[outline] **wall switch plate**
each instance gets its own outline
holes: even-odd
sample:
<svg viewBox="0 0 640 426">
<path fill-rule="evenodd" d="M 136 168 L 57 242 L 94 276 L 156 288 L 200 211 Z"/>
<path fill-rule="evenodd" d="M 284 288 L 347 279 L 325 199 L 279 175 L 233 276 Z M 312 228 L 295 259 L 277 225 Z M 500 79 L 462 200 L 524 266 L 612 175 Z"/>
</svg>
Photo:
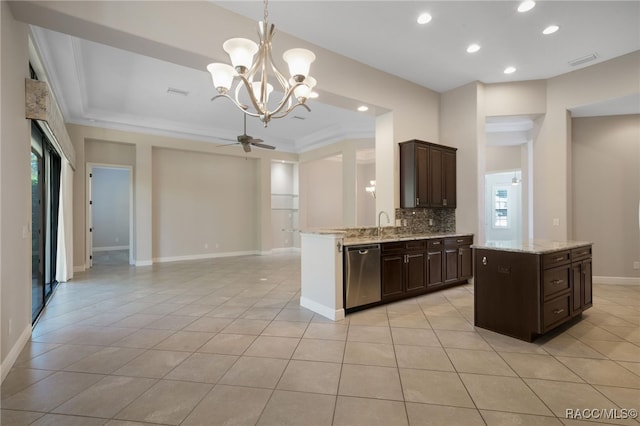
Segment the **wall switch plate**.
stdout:
<svg viewBox="0 0 640 426">
<path fill-rule="evenodd" d="M 640 269 L 640 261 L 634 261 L 633 264 L 633 269 L 638 270 L 636 269 Z"/>
<path fill-rule="evenodd" d="M 559 218 L 554 218 L 553 221 L 553 225 L 555 226 L 559 226 L 560 223 Z"/>
</svg>

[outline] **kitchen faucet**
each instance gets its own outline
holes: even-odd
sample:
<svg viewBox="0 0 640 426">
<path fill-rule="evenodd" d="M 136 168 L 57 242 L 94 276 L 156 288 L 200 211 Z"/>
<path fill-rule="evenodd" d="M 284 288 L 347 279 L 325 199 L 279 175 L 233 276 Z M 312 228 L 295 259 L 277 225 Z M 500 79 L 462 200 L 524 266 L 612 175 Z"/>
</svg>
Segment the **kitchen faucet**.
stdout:
<svg viewBox="0 0 640 426">
<path fill-rule="evenodd" d="M 378 236 L 380 236 L 382 228 L 381 225 L 381 217 L 384 213 L 385 218 L 386 216 L 387 224 L 391 223 L 390 222 L 390 219 L 387 213 L 386 212 L 381 210 L 378 215 Z"/>
</svg>

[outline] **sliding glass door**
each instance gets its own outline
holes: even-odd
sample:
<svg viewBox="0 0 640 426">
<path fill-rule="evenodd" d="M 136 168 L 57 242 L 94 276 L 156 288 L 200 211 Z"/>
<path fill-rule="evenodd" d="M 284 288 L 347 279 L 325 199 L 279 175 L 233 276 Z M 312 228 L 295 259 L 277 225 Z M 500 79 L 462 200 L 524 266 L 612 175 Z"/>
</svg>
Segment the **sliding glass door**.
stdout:
<svg viewBox="0 0 640 426">
<path fill-rule="evenodd" d="M 42 310 L 57 284 L 56 277 L 58 218 L 59 206 L 61 160 L 60 156 L 37 124 L 32 121 L 31 150 L 32 215 L 32 318 L 34 322 Z"/>
</svg>

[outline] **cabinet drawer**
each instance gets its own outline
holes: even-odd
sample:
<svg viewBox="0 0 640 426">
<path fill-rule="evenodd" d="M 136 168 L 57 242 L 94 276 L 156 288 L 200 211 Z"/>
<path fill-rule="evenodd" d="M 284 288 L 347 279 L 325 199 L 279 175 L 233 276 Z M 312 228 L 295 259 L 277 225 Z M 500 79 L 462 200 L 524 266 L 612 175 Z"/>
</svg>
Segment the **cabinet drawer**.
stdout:
<svg viewBox="0 0 640 426">
<path fill-rule="evenodd" d="M 547 254 L 543 255 L 543 265 L 544 269 L 550 268 L 559 265 L 570 262 L 570 250 L 562 251 Z"/>
<path fill-rule="evenodd" d="M 447 238 L 445 240 L 445 247 L 450 248 L 454 248 L 460 246 L 471 245 L 473 242 L 473 237 L 471 236 L 465 236 L 461 237 L 457 237 Z"/>
<path fill-rule="evenodd" d="M 544 270 L 543 279 L 544 297 L 547 298 L 552 295 L 570 288 L 570 265 L 567 265 L 551 269 Z"/>
<path fill-rule="evenodd" d="M 427 244 L 428 250 L 433 251 L 440 251 L 443 249 L 444 243 L 442 239 L 431 239 L 433 240 L 428 240 Z"/>
<path fill-rule="evenodd" d="M 550 326 L 567 319 L 570 315 L 570 295 L 566 295 L 545 303 L 543 310 L 543 323 L 545 331 Z"/>
<path fill-rule="evenodd" d="M 592 247 L 590 246 L 585 246 L 587 247 L 582 247 L 574 249 L 571 250 L 571 257 L 572 261 L 580 260 L 588 258 L 592 256 Z"/>
<path fill-rule="evenodd" d="M 404 242 L 399 241 L 395 241 L 393 242 L 387 242 L 382 244 L 381 247 L 382 253 L 389 254 L 396 253 L 400 253 L 404 251 L 404 246 L 405 248 Z"/>
<path fill-rule="evenodd" d="M 424 251 L 426 248 L 427 244 L 427 240 L 411 240 L 413 241 L 409 241 L 405 242 L 405 246 L 406 250 L 417 251 Z"/>
</svg>

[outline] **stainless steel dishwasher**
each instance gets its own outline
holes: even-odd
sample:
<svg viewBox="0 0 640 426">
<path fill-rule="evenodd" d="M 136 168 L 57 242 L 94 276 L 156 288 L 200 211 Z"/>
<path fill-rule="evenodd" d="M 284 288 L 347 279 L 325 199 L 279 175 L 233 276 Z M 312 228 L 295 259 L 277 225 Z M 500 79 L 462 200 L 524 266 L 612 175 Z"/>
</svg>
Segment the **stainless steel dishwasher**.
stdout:
<svg viewBox="0 0 640 426">
<path fill-rule="evenodd" d="M 372 245 L 366 245 L 346 247 L 346 264 L 345 281 L 346 287 L 345 292 L 347 309 L 381 301 L 380 260 L 380 244 L 374 244 Z"/>
</svg>

